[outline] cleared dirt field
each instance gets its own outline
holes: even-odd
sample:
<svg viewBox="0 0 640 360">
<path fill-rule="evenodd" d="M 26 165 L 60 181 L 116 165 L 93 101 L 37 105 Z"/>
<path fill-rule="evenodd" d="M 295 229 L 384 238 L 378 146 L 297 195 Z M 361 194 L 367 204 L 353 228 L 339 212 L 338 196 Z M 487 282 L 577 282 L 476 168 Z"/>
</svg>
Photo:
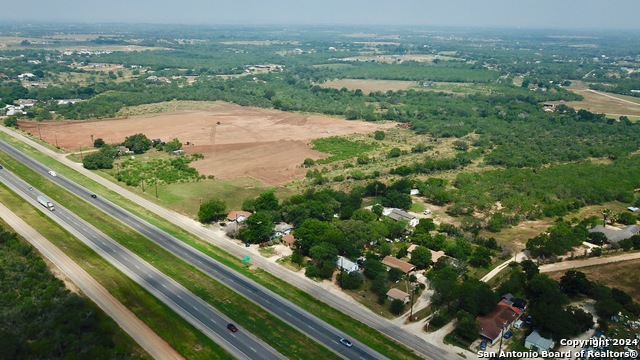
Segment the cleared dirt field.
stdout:
<svg viewBox="0 0 640 360">
<path fill-rule="evenodd" d="M 150 138 L 159 138 L 165 141 L 177 138 L 183 143 L 185 152 L 203 154 L 205 158 L 191 164 L 202 174 L 212 175 L 220 179 L 243 177 L 252 177 L 274 185 L 305 176 L 306 170 L 300 166 L 305 158 L 319 159 L 327 155 L 312 150 L 308 144 L 313 139 L 339 135 L 372 133 L 376 130 L 393 127 L 395 124 L 376 124 L 358 121 L 350 121 L 322 116 L 287 113 L 281 111 L 239 106 L 217 102 L 210 110 L 179 111 L 167 113 L 142 115 L 110 120 L 48 122 L 40 123 L 20 121 L 20 128 L 50 143 L 68 151 L 75 151 L 82 146 L 86 149 L 92 145 L 92 139 L 102 138 L 108 143 L 120 143 L 127 136 L 142 132 Z"/>
<path fill-rule="evenodd" d="M 597 91 L 590 90 L 585 85 L 580 82 L 575 82 L 568 88 L 572 91 L 583 96 L 585 100 L 581 101 L 566 102 L 565 104 L 576 109 L 583 109 L 598 113 L 603 113 L 616 119 L 623 115 L 627 116 L 632 120 L 640 120 L 640 98 Z"/>
<path fill-rule="evenodd" d="M 632 260 L 628 261 L 600 265 L 576 269 L 578 271 L 585 273 L 588 279 L 592 281 L 601 282 L 610 287 L 615 287 L 625 291 L 633 297 L 636 302 L 640 302 L 640 288 L 637 286 L 640 281 L 640 260 Z M 558 280 L 563 276 L 566 271 L 547 273 L 551 278 Z M 620 274 L 626 274 L 623 276 Z"/>
</svg>

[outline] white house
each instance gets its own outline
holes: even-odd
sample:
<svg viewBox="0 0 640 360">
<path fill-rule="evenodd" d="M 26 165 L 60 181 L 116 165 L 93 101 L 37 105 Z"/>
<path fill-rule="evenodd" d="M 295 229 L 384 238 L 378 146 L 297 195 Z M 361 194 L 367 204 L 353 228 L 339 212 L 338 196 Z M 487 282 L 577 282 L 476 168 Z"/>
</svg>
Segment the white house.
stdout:
<svg viewBox="0 0 640 360">
<path fill-rule="evenodd" d="M 360 270 L 358 264 L 343 256 L 338 256 L 336 263 L 337 268 L 343 271 L 345 271 L 349 273 Z"/>
<path fill-rule="evenodd" d="M 385 209 L 382 214 L 394 220 L 398 221 L 402 220 L 408 222 L 409 226 L 415 227 L 419 223 L 419 219 L 417 217 L 402 210 L 393 208 L 394 209 Z"/>
<path fill-rule="evenodd" d="M 525 348 L 539 352 L 539 353 L 543 351 L 548 351 L 553 348 L 555 344 L 552 340 L 542 337 L 535 329 L 525 340 Z"/>
</svg>

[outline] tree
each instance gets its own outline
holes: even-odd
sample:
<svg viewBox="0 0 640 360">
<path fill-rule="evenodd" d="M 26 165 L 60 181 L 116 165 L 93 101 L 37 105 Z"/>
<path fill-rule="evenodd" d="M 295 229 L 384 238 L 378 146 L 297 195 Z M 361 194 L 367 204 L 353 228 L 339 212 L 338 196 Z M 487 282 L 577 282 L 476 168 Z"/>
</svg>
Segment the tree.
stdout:
<svg viewBox="0 0 640 360">
<path fill-rule="evenodd" d="M 404 304 L 403 300 L 397 299 L 395 299 L 391 302 L 390 307 L 390 311 L 392 314 L 399 315 L 404 312 L 405 306 L 405 302 Z"/>
<path fill-rule="evenodd" d="M 362 274 L 356 271 L 348 273 L 342 272 L 337 275 L 337 280 L 342 289 L 359 289 L 362 285 L 364 281 Z"/>
<path fill-rule="evenodd" d="M 256 199 L 254 205 L 256 211 L 267 210 L 279 210 L 279 205 L 278 200 L 275 195 L 273 191 L 269 191 L 259 195 Z"/>
<path fill-rule="evenodd" d="M 529 260 L 525 260 L 520 263 L 520 265 L 526 275 L 528 280 L 532 279 L 535 275 L 539 274 L 539 269 L 538 267 L 533 261 Z"/>
<path fill-rule="evenodd" d="M 257 212 L 245 220 L 247 227 L 241 230 L 239 235 L 241 239 L 251 243 L 258 243 L 266 241 L 271 233 L 273 232 L 273 224 L 269 216 L 266 212 Z"/>
<path fill-rule="evenodd" d="M 601 232 L 590 232 L 588 236 L 588 241 L 593 244 L 597 245 L 601 245 L 605 244 L 608 240 L 605 234 Z"/>
<path fill-rule="evenodd" d="M 388 280 L 392 282 L 396 282 L 402 279 L 404 272 L 401 270 L 397 268 L 390 268 L 387 273 Z"/>
<path fill-rule="evenodd" d="M 375 279 L 379 274 L 386 274 L 386 267 L 381 261 L 374 258 L 367 258 L 364 264 L 364 274 L 367 278 L 371 279 Z"/>
<path fill-rule="evenodd" d="M 431 265 L 432 261 L 432 256 L 431 251 L 427 248 L 423 246 L 418 246 L 411 252 L 411 258 L 410 263 L 414 264 L 419 269 L 424 269 Z"/>
<path fill-rule="evenodd" d="M 434 224 L 433 219 L 427 218 L 421 218 L 418 223 L 415 227 L 414 233 L 418 233 L 422 232 L 427 233 L 436 229 L 436 225 Z"/>
<path fill-rule="evenodd" d="M 199 210 L 198 215 L 198 220 L 202 223 L 209 223 L 213 221 L 216 221 L 225 216 L 226 210 L 226 204 L 224 201 L 216 199 L 212 199 L 202 203 Z"/>
<path fill-rule="evenodd" d="M 170 153 L 174 151 L 182 149 L 183 144 L 176 138 L 173 138 L 173 139 L 165 144 L 164 149 L 166 152 Z"/>
<path fill-rule="evenodd" d="M 145 135 L 141 133 L 138 133 L 125 138 L 123 145 L 128 148 L 136 154 L 140 154 L 150 149 L 152 144 L 151 140 Z"/>
<path fill-rule="evenodd" d="M 385 138 L 385 132 L 380 130 L 378 130 L 374 132 L 374 139 L 377 140 L 384 140 Z"/>
<path fill-rule="evenodd" d="M 477 246 L 473 252 L 469 260 L 469 265 L 476 267 L 488 267 L 491 263 L 491 251 L 487 248 L 483 246 Z"/>
<path fill-rule="evenodd" d="M 100 148 L 104 146 L 105 145 L 105 141 L 101 138 L 98 138 L 94 140 L 93 146 L 96 148 Z"/>
<path fill-rule="evenodd" d="M 315 161 L 311 158 L 305 158 L 305 160 L 303 161 L 303 165 L 306 169 L 307 168 L 315 165 Z"/>
<path fill-rule="evenodd" d="M 580 294 L 588 295 L 591 293 L 592 283 L 587 279 L 585 274 L 579 271 L 573 270 L 569 270 L 561 277 L 560 282 L 560 287 L 562 291 L 570 297 L 574 297 Z"/>
<path fill-rule="evenodd" d="M 371 288 L 372 291 L 380 296 L 385 296 L 389 289 L 387 282 L 387 277 L 385 273 L 379 273 L 375 278 L 372 283 Z"/>
<path fill-rule="evenodd" d="M 465 311 L 459 311 L 457 315 L 457 320 L 456 327 L 455 331 L 458 336 L 469 341 L 472 341 L 476 339 L 480 330 L 480 324 L 478 320 L 471 314 Z"/>
<path fill-rule="evenodd" d="M 638 217 L 635 215 L 629 212 L 623 212 L 618 215 L 618 217 L 617 221 L 622 224 L 627 225 L 633 225 L 637 223 Z"/>
<path fill-rule="evenodd" d="M 12 116 L 4 119 L 4 125 L 7 127 L 13 127 L 17 128 L 18 126 L 17 122 L 17 118 L 16 118 Z"/>
<path fill-rule="evenodd" d="M 391 149 L 388 154 L 388 158 L 396 158 L 401 156 L 402 155 L 402 151 L 399 148 L 395 147 Z"/>
</svg>

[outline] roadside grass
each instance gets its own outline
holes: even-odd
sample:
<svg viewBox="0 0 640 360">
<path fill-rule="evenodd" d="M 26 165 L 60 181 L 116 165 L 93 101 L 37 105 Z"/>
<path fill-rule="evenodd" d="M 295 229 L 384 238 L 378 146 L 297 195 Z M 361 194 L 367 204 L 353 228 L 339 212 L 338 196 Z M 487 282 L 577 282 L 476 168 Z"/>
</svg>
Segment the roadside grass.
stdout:
<svg viewBox="0 0 640 360">
<path fill-rule="evenodd" d="M 0 138 L 15 140 L 9 142 L 13 145 L 39 161 L 53 168 L 61 174 L 92 190 L 97 194 L 106 198 L 197 249 L 259 283 L 326 321 L 332 325 L 341 329 L 387 357 L 398 359 L 414 359 L 418 357 L 413 351 L 382 335 L 376 330 L 346 315 L 299 289 L 261 269 L 251 270 L 241 265 L 238 259 L 179 227 L 168 222 L 154 213 L 124 197 L 108 190 L 91 180 L 17 140 L 6 134 L 0 132 Z M 107 179 L 112 180 L 107 174 L 96 172 Z"/>
<path fill-rule="evenodd" d="M 161 337 L 186 358 L 201 359 L 233 359 L 224 350 L 193 327 L 141 287 L 91 250 L 48 217 L 16 195 L 2 184 L 0 188 L 0 195 L 4 205 L 19 216 L 68 255 L 138 317 L 147 324 Z M 0 152 L 0 158 L 4 161 L 5 154 Z M 126 337 L 134 341 L 125 334 Z"/>
<path fill-rule="evenodd" d="M 113 321 L 112 320 L 114 330 L 112 339 L 115 345 L 115 348 L 121 353 L 127 353 L 136 359 L 152 359 L 132 338 Z M 16 208 L 21 206 L 20 199 L 3 185 L 0 188 L 0 195 L 3 199 L 7 199 Z M 35 250 L 33 251 L 39 254 L 38 250 L 19 234 L 8 224 L 0 217 L 0 226 L 7 231 L 15 232 L 20 242 L 27 244 Z M 40 254 L 40 256 L 50 269 L 54 265 L 47 258 Z M 82 293 L 77 294 L 90 301 L 92 300 Z M 102 312 L 102 310 L 98 307 L 97 309 Z M 102 313 L 107 317 L 109 315 Z"/>
<path fill-rule="evenodd" d="M 54 202 L 61 204 L 95 226 L 101 231 L 129 249 L 164 273 L 180 283 L 188 289 L 271 345 L 285 356 L 297 358 L 335 358 L 336 355 L 321 345 L 314 342 L 292 327 L 210 277 L 184 262 L 178 260 L 171 254 L 120 222 L 84 201 L 78 201 L 75 196 L 65 191 L 3 154 L 0 157 L 18 171 L 21 176 L 44 191 Z"/>
</svg>

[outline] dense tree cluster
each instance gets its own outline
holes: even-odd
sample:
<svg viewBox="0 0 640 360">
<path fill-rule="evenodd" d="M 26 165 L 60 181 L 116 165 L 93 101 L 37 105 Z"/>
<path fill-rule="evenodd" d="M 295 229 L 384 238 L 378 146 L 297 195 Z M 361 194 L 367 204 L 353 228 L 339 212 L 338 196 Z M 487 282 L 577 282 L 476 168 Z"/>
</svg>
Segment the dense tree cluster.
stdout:
<svg viewBox="0 0 640 360">
<path fill-rule="evenodd" d="M 53 276 L 44 262 L 30 246 L 18 240 L 16 235 L 0 228 L 0 274 L 2 279 L 0 286 L 0 344 L 3 359 L 64 359 L 81 357 L 96 359 L 110 359 L 130 356 L 117 349 L 113 339 L 117 325 L 96 306 L 87 300 L 67 290 L 62 282 Z"/>
</svg>

